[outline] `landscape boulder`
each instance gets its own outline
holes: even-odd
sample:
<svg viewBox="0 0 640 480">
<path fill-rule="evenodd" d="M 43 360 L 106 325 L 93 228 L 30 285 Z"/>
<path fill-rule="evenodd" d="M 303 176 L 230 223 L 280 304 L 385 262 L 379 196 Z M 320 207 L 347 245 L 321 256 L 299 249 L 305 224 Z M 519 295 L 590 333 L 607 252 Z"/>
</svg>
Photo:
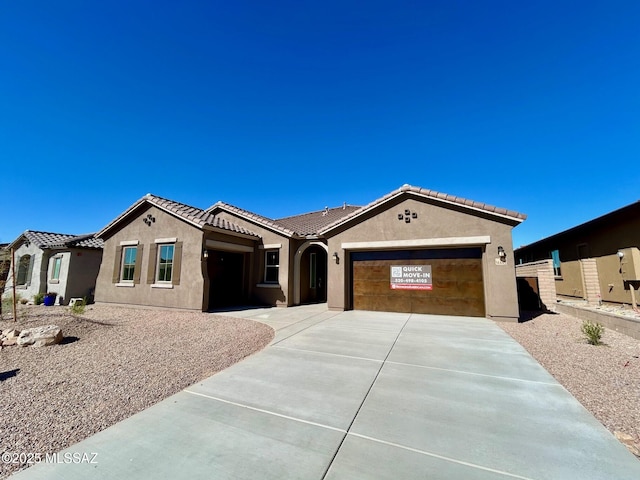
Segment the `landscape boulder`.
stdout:
<svg viewBox="0 0 640 480">
<path fill-rule="evenodd" d="M 8 329 L 0 332 L 0 346 L 11 346 L 17 344 L 17 340 L 20 334 L 20 331 L 13 329 Z"/>
<path fill-rule="evenodd" d="M 21 346 L 28 346 L 39 347 L 52 345 L 62 342 L 63 336 L 61 329 L 55 325 L 49 325 L 22 330 L 17 340 L 17 344 Z"/>
</svg>

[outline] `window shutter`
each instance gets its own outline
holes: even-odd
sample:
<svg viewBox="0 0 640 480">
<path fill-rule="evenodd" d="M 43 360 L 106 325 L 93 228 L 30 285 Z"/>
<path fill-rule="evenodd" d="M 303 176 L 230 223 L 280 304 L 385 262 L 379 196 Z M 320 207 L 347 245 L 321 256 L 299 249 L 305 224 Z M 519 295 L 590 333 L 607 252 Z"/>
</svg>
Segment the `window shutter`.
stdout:
<svg viewBox="0 0 640 480">
<path fill-rule="evenodd" d="M 135 264 L 134 271 L 134 276 L 133 280 L 134 284 L 139 284 L 140 282 L 141 276 L 143 245 L 138 245 L 137 248 Z"/>
<path fill-rule="evenodd" d="M 30 286 L 31 282 L 33 269 L 35 255 L 30 255 L 29 266 L 28 264 L 27 274 L 26 285 Z"/>
<path fill-rule="evenodd" d="M 183 242 L 176 242 L 174 248 L 173 270 L 172 273 L 172 285 L 180 285 L 181 267 L 182 248 Z"/>
<path fill-rule="evenodd" d="M 150 247 L 147 276 L 147 284 L 154 284 L 155 280 L 157 261 L 157 255 L 158 245 L 153 242 Z"/>
<path fill-rule="evenodd" d="M 112 283 L 118 283 L 120 279 L 120 270 L 122 262 L 122 254 L 123 246 L 117 246 L 116 249 L 114 265 L 112 280 Z"/>
</svg>

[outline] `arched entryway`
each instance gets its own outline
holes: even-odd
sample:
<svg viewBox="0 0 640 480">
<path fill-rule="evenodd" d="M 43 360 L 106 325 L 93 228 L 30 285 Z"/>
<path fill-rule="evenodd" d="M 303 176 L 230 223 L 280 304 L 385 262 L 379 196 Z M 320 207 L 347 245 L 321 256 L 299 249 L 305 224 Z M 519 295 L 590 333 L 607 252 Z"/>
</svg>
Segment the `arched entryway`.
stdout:
<svg viewBox="0 0 640 480">
<path fill-rule="evenodd" d="M 308 241 L 299 247 L 295 254 L 294 263 L 294 304 L 321 303 L 327 301 L 327 270 L 328 248 L 324 243 L 317 241 Z"/>
</svg>

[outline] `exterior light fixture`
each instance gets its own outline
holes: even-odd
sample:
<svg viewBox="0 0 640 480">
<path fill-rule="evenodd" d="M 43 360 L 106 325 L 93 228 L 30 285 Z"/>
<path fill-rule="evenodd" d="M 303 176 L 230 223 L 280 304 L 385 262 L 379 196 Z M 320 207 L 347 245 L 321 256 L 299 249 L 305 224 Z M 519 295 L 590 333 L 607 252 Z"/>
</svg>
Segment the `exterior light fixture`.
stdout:
<svg viewBox="0 0 640 480">
<path fill-rule="evenodd" d="M 618 259 L 622 259 L 624 256 L 624 252 L 619 250 L 617 253 L 617 256 L 620 258 Z"/>
<path fill-rule="evenodd" d="M 334 252 L 333 255 L 333 259 L 334 259 L 336 264 L 339 264 L 339 257 L 337 252 Z"/>
<path fill-rule="evenodd" d="M 503 247 L 502 246 L 498 246 L 498 254 L 499 258 L 503 261 L 506 259 L 506 253 Z"/>
<path fill-rule="evenodd" d="M 203 256 L 206 260 L 208 257 L 208 250 L 205 249 L 203 253 Z"/>
</svg>

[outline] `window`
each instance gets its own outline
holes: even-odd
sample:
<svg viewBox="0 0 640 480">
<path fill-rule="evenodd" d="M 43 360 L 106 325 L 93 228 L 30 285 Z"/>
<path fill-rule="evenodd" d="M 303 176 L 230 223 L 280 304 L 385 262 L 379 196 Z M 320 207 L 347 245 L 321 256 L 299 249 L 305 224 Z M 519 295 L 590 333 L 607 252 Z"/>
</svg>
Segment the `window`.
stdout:
<svg viewBox="0 0 640 480">
<path fill-rule="evenodd" d="M 554 275 L 557 277 L 561 277 L 561 264 L 560 260 L 559 251 L 554 249 L 551 253 L 551 257 L 553 262 Z"/>
<path fill-rule="evenodd" d="M 62 257 L 57 256 L 59 257 L 54 257 L 53 262 L 51 277 L 51 280 L 59 280 L 60 276 L 61 265 L 62 261 Z"/>
<path fill-rule="evenodd" d="M 18 270 L 16 282 L 16 285 L 22 286 L 28 284 L 30 279 L 30 272 L 32 265 L 32 259 L 31 255 L 24 255 L 19 258 L 18 264 Z"/>
<path fill-rule="evenodd" d="M 275 250 L 265 251 L 265 274 L 264 279 L 265 283 L 278 283 L 279 271 L 279 251 Z"/>
<path fill-rule="evenodd" d="M 134 274 L 136 261 L 137 251 L 137 246 L 127 246 L 123 247 L 122 254 L 122 264 L 121 273 L 122 271 L 121 280 L 124 282 L 134 282 Z"/>
<path fill-rule="evenodd" d="M 150 247 L 149 259 L 146 282 L 153 288 L 173 288 L 174 285 L 180 285 L 180 278 L 182 250 L 183 243 L 174 238 L 156 238 L 154 242 Z"/>
<path fill-rule="evenodd" d="M 172 276 L 174 257 L 174 245 L 160 245 L 158 250 L 159 252 L 158 256 L 157 277 L 158 282 L 172 282 Z"/>
</svg>

